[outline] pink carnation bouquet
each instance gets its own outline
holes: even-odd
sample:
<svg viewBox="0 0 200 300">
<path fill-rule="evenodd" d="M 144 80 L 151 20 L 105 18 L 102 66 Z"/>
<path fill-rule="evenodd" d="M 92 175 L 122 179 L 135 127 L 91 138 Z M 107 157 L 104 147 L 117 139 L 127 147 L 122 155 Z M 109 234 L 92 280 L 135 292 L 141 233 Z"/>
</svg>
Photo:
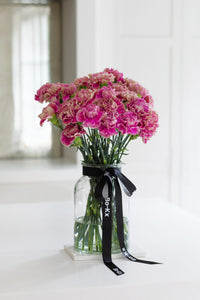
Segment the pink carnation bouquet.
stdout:
<svg viewBox="0 0 200 300">
<path fill-rule="evenodd" d="M 77 79 L 72 83 L 68 84 L 58 83 L 46 83 L 38 90 L 35 96 L 36 101 L 47 104 L 39 115 L 41 127 L 45 121 L 50 122 L 61 130 L 61 141 L 66 147 L 75 146 L 82 154 L 84 167 L 94 168 L 100 168 L 106 170 L 110 166 L 118 166 L 121 162 L 121 158 L 126 153 L 129 142 L 140 137 L 145 144 L 155 133 L 158 126 L 158 115 L 153 109 L 153 100 L 149 92 L 138 83 L 132 79 L 124 78 L 123 74 L 116 70 L 107 68 L 102 72 L 93 74 Z M 87 252 L 102 252 L 102 203 L 97 200 L 95 192 L 102 178 L 89 176 L 89 184 L 85 181 L 77 181 L 81 186 L 75 186 L 75 200 L 79 201 L 83 207 L 82 194 L 87 201 L 85 212 L 81 216 L 76 216 L 74 228 L 74 244 L 76 250 Z M 116 217 L 113 217 L 112 234 L 112 251 L 118 251 L 119 247 Z M 128 240 L 128 223 L 124 220 L 124 239 L 126 245 Z M 80 195 L 76 195 L 77 192 L 90 185 L 90 191 L 85 191 Z M 112 202 L 113 216 L 116 210 L 115 206 L 115 202 Z"/>
<path fill-rule="evenodd" d="M 102 72 L 93 74 L 77 79 L 72 83 L 68 84 L 58 83 L 46 83 L 38 90 L 35 96 L 35 100 L 41 103 L 47 103 L 47 106 L 43 108 L 42 113 L 39 115 L 41 127 L 45 121 L 50 121 L 52 124 L 61 129 L 61 141 L 66 147 L 74 146 L 82 152 L 84 163 L 95 164 L 115 164 L 120 163 L 122 155 L 126 154 L 127 146 L 131 140 L 141 137 L 145 144 L 155 133 L 158 126 L 158 115 L 153 109 L 153 101 L 152 97 L 147 90 L 138 83 L 132 79 L 124 78 L 123 74 L 116 70 L 107 68 Z"/>
</svg>

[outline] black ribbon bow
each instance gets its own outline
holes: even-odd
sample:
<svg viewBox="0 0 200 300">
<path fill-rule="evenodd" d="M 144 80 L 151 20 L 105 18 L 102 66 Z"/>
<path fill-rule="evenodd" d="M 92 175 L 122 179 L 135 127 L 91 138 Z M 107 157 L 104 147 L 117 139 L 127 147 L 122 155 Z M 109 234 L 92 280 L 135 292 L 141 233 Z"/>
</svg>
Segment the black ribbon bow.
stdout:
<svg viewBox="0 0 200 300">
<path fill-rule="evenodd" d="M 97 177 L 101 176 L 101 181 L 97 184 L 95 192 L 95 196 L 97 200 L 102 201 L 102 255 L 104 263 L 107 267 L 117 275 L 121 275 L 125 273 L 112 262 L 111 253 L 112 229 L 112 202 L 115 201 L 116 207 L 117 234 L 119 242 L 120 247 L 122 252 L 125 257 L 134 262 L 149 264 L 160 264 L 156 262 L 138 259 L 131 255 L 128 251 L 125 245 L 124 240 L 123 212 L 122 205 L 122 195 L 119 180 L 122 184 L 122 186 L 126 194 L 130 197 L 136 189 L 135 185 L 126 177 L 122 174 L 120 169 L 115 167 L 109 167 L 104 170 L 98 167 L 89 167 L 83 166 L 83 174 L 92 177 Z M 104 188 L 107 184 L 108 190 L 106 197 L 103 193 Z M 114 186 L 114 191 L 115 191 L 113 196 L 113 184 Z"/>
</svg>

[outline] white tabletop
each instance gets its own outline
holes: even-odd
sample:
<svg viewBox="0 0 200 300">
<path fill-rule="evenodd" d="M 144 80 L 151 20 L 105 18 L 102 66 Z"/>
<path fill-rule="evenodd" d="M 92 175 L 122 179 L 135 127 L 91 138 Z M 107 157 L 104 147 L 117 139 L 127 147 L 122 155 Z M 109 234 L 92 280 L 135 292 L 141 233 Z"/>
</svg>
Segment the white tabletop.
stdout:
<svg viewBox="0 0 200 300">
<path fill-rule="evenodd" d="M 63 182 L 57 183 L 45 183 L 7 184 L 0 184 L 0 300 L 28 300 L 93 299 L 110 299 L 157 300 L 173 299 L 180 300 L 200 300 L 200 220 L 180 209 L 170 204 L 157 199 L 137 199 L 136 195 L 132 201 L 131 210 L 131 233 L 132 242 L 136 240 L 148 254 L 146 258 L 163 262 L 163 265 L 145 265 L 131 262 L 125 259 L 115 260 L 116 264 L 126 273 L 121 276 L 116 276 L 100 261 L 73 261 L 63 250 L 64 244 L 73 242 L 73 214 L 72 187 Z"/>
</svg>

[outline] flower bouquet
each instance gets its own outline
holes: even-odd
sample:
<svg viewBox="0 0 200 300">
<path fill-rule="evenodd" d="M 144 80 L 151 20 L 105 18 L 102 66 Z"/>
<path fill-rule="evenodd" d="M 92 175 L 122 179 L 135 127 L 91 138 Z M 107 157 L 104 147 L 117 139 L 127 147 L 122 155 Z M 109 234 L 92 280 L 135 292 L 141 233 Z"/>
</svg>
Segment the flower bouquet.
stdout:
<svg viewBox="0 0 200 300">
<path fill-rule="evenodd" d="M 74 146 L 81 152 L 83 159 L 83 175 L 88 178 L 89 190 L 86 196 L 86 200 L 85 213 L 75 219 L 75 224 L 74 245 L 76 250 L 88 252 L 105 252 L 102 248 L 104 239 L 102 231 L 103 214 L 101 209 L 111 209 L 112 213 L 111 244 L 113 251 L 121 247 L 119 239 L 118 224 L 116 212 L 117 207 L 116 198 L 120 191 L 116 192 L 116 185 L 119 179 L 126 187 L 125 179 L 120 178 L 121 171 L 120 164 L 123 155 L 127 154 L 127 146 L 133 140 L 140 136 L 145 144 L 155 133 L 158 126 L 158 115 L 153 109 L 153 99 L 147 90 L 138 83 L 132 79 L 124 78 L 123 74 L 113 69 L 106 68 L 103 72 L 93 74 L 77 79 L 72 83 L 68 84 L 58 83 L 46 83 L 38 90 L 35 96 L 35 100 L 41 103 L 46 102 L 47 106 L 43 108 L 42 113 L 39 115 L 41 127 L 45 121 L 49 121 L 61 130 L 61 140 L 62 144 L 68 147 Z M 112 199 L 110 207 L 101 201 L 103 189 L 107 183 L 108 187 L 108 195 L 103 199 Z M 128 233 L 127 222 L 121 215 L 123 224 L 123 238 L 127 247 L 127 239 Z M 81 179 L 75 189 L 75 200 L 78 201 L 78 190 L 88 183 Z"/>
</svg>

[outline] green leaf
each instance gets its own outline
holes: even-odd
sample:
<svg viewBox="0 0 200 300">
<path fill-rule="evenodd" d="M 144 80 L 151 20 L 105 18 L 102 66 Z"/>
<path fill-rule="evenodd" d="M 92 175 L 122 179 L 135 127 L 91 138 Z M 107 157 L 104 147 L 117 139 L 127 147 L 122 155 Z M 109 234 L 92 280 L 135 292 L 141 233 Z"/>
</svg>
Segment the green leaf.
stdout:
<svg viewBox="0 0 200 300">
<path fill-rule="evenodd" d="M 142 96 L 141 94 L 137 94 L 137 95 L 141 100 Z"/>
<path fill-rule="evenodd" d="M 60 98 L 59 99 L 59 103 L 62 104 L 63 103 L 63 99 L 61 93 L 59 93 Z"/>
<path fill-rule="evenodd" d="M 103 164 L 105 164 L 106 166 L 107 162 L 107 161 L 104 157 L 103 160 Z"/>
<path fill-rule="evenodd" d="M 133 140 L 138 138 L 139 136 L 139 134 L 135 135 L 131 135 L 130 137 L 130 140 Z"/>
<path fill-rule="evenodd" d="M 85 85 L 81 85 L 79 88 L 79 90 L 83 89 L 87 89 L 87 86 Z"/>
<path fill-rule="evenodd" d="M 82 147 L 83 145 L 82 146 L 82 141 L 80 136 L 78 136 L 74 139 L 73 144 L 74 146 L 78 147 Z"/>
<path fill-rule="evenodd" d="M 102 88 L 104 86 L 108 86 L 108 83 L 100 83 L 100 88 Z"/>
<path fill-rule="evenodd" d="M 62 129 L 62 127 L 59 123 L 59 121 L 56 115 L 57 114 L 53 114 L 51 119 L 48 120 L 52 123 L 52 124 L 58 128 Z"/>
<path fill-rule="evenodd" d="M 74 94 L 70 95 L 69 99 L 71 99 L 75 96 L 75 92 Z"/>
</svg>

